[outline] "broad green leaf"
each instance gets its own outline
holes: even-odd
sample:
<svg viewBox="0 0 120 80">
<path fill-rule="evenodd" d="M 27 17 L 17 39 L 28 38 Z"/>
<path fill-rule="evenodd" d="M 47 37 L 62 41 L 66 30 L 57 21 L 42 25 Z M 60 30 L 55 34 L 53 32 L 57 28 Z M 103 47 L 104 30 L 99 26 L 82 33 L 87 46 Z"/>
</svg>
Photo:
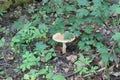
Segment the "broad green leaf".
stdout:
<svg viewBox="0 0 120 80">
<path fill-rule="evenodd" d="M 40 33 L 43 33 L 48 32 L 48 29 L 46 25 L 42 23 L 40 23 L 39 26 Z"/>
<path fill-rule="evenodd" d="M 112 40 L 113 39 L 116 41 L 120 42 L 120 33 L 118 32 L 117 32 L 112 36 Z"/>
<path fill-rule="evenodd" d="M 39 75 L 40 73 L 42 75 L 47 73 L 47 70 L 46 69 L 42 69 L 39 71 Z"/>
<path fill-rule="evenodd" d="M 115 59 L 114 53 L 113 53 L 109 55 L 109 59 L 110 61 L 114 61 Z M 116 57 L 116 59 L 117 59 L 117 58 Z"/>
<path fill-rule="evenodd" d="M 76 16 L 81 18 L 88 15 L 89 13 L 90 12 L 86 9 L 82 8 L 80 9 L 78 9 L 77 12 Z"/>
<path fill-rule="evenodd" d="M 56 11 L 57 15 L 63 14 L 64 12 L 62 11 L 65 11 L 61 8 L 58 8 Z"/>
<path fill-rule="evenodd" d="M 29 80 L 30 76 L 31 75 L 25 74 L 24 76 L 24 80 L 25 79 Z"/>
<path fill-rule="evenodd" d="M 85 6 L 89 6 L 89 4 L 88 0 L 77 0 L 78 4 L 78 5 L 82 6 L 80 5 Z"/>
<path fill-rule="evenodd" d="M 120 54 L 120 48 L 119 50 L 120 46 L 119 48 L 115 48 L 115 52 L 118 54 Z"/>
<path fill-rule="evenodd" d="M 66 11 L 75 11 L 76 9 L 74 5 L 66 5 L 64 6 Z"/>
<path fill-rule="evenodd" d="M 52 53 L 47 53 L 47 55 L 45 57 L 46 61 L 50 60 L 52 57 Z"/>
<path fill-rule="evenodd" d="M 37 42 L 36 45 L 35 50 L 40 51 L 46 49 L 48 46 L 42 42 Z"/>
<path fill-rule="evenodd" d="M 51 4 L 56 4 L 61 6 L 62 4 L 63 6 L 63 1 L 61 0 L 51 0 Z"/>
<path fill-rule="evenodd" d="M 47 3 L 49 1 L 47 0 L 43 0 L 44 3 Z"/>
<path fill-rule="evenodd" d="M 5 38 L 4 37 L 0 39 L 0 47 L 3 47 L 5 43 Z"/>
<path fill-rule="evenodd" d="M 54 75 L 53 80 L 67 80 L 62 76 L 58 75 Z"/>
<path fill-rule="evenodd" d="M 50 27 L 50 33 L 53 34 L 57 33 L 58 32 L 63 33 L 65 30 L 65 24 L 66 26 L 65 19 L 63 18 L 56 18 L 56 19 L 52 24 Z M 61 26 L 61 24 L 62 24 L 62 25 Z"/>
<path fill-rule="evenodd" d="M 74 35 L 77 37 L 82 33 L 79 31 L 74 31 Z"/>
<path fill-rule="evenodd" d="M 112 13 L 120 14 L 120 6 L 116 4 L 112 4 L 114 5 L 110 6 L 110 9 Z"/>
<path fill-rule="evenodd" d="M 85 48 L 85 43 L 81 41 L 80 40 L 78 44 L 79 48 L 79 49 L 84 50 Z"/>
<path fill-rule="evenodd" d="M 109 53 L 101 53 L 101 55 L 100 55 L 102 59 L 102 61 L 106 66 L 107 64 L 109 59 L 109 55 L 108 57 Z"/>
<path fill-rule="evenodd" d="M 73 34 L 67 31 L 64 33 L 64 38 L 65 40 L 69 40 L 73 38 L 74 37 Z"/>
<path fill-rule="evenodd" d="M 97 6 L 101 6 L 101 2 L 104 0 L 93 0 L 94 5 L 97 7 Z"/>
<path fill-rule="evenodd" d="M 103 35 L 102 37 L 101 33 L 96 33 L 95 36 L 96 39 L 100 41 L 103 39 Z"/>
<path fill-rule="evenodd" d="M 83 30 L 87 33 L 90 34 L 93 30 L 92 26 L 85 26 L 87 27 Z"/>
<path fill-rule="evenodd" d="M 51 72 L 47 74 L 46 77 L 47 79 L 51 79 L 53 77 L 54 73 Z"/>
<path fill-rule="evenodd" d="M 120 6 L 116 8 L 116 12 L 114 13 L 120 14 Z"/>
<path fill-rule="evenodd" d="M 89 41 L 85 41 L 85 42 L 87 45 L 91 45 L 95 43 L 94 40 L 87 40 Z"/>
<path fill-rule="evenodd" d="M 61 0 L 55 0 L 57 4 L 62 5 L 63 3 L 63 1 Z"/>
</svg>

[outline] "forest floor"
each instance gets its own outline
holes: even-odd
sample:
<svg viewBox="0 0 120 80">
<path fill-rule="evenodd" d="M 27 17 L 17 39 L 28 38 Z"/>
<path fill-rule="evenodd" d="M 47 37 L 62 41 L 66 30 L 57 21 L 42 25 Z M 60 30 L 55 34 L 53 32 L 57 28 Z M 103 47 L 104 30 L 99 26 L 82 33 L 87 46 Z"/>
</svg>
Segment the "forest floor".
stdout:
<svg viewBox="0 0 120 80">
<path fill-rule="evenodd" d="M 67 80 L 108 80 L 108 73 L 109 75 L 109 79 L 112 80 L 120 80 L 120 63 L 117 64 L 117 67 L 115 62 L 111 62 L 109 66 L 106 71 L 106 69 L 105 66 L 103 66 L 100 60 L 100 55 L 93 49 L 88 52 L 85 52 L 79 51 L 76 45 L 67 48 L 67 53 L 63 55 L 62 53 L 61 55 L 61 47 L 59 46 L 57 46 L 54 48 L 56 53 L 57 53 L 57 57 L 54 58 L 46 64 L 51 64 L 55 66 L 56 69 L 55 70 L 56 74 L 64 75 Z M 9 10 L 7 13 L 2 16 L 2 21 L 0 21 L 0 33 L 0 38 L 4 37 L 6 41 L 4 47 L 0 48 L 0 80 L 23 80 L 22 75 L 23 77 L 23 72 L 21 71 L 17 71 L 17 67 L 21 65 L 22 59 L 21 61 L 21 57 L 16 54 L 12 54 L 14 53 L 11 51 L 10 45 L 9 45 L 11 40 L 13 36 L 14 34 L 15 36 L 16 31 L 12 29 L 12 24 L 20 18 L 28 17 L 26 18 L 30 19 L 28 18 L 31 17 L 31 13 L 30 15 L 25 8 L 27 6 L 21 7 L 20 6 L 14 9 Z M 94 55 L 91 65 L 96 65 L 100 67 L 92 76 L 84 75 L 81 79 L 81 76 L 74 72 L 74 68 L 76 67 L 73 63 L 75 62 L 79 54 L 80 56 L 81 54 L 81 52 L 83 53 L 90 53 L 85 55 L 85 56 Z M 101 32 L 106 38 L 104 41 L 104 43 L 110 45 L 110 43 L 108 43 L 110 39 L 111 34 L 112 34 L 109 29 L 105 28 L 105 26 L 103 26 L 97 29 L 97 30 Z M 1 28 L 5 28 L 6 29 L 4 33 L 1 30 L 2 30 Z M 43 63 L 41 63 L 41 65 L 46 65 Z M 111 28 L 110 26 L 111 30 L 115 31 Z M 43 79 L 40 80 L 44 80 L 44 77 Z M 120 55 L 119 58 L 120 60 Z M 35 4 L 34 2 L 33 4 Z M 36 5 L 37 7 L 37 4 Z"/>
</svg>

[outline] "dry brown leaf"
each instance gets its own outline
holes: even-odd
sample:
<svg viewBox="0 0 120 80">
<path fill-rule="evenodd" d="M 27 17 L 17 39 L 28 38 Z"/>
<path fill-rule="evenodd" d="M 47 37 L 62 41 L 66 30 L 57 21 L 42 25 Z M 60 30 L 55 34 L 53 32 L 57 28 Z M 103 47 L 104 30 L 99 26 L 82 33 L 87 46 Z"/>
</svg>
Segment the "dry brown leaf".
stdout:
<svg viewBox="0 0 120 80">
<path fill-rule="evenodd" d="M 77 56 L 75 55 L 71 55 L 66 57 L 67 60 L 72 62 L 73 63 L 77 60 Z"/>
<path fill-rule="evenodd" d="M 13 60 L 14 58 L 14 56 L 9 56 L 8 55 L 7 60 Z"/>
<path fill-rule="evenodd" d="M 110 74 L 113 75 L 117 77 L 120 76 L 120 72 L 114 72 Z"/>
<path fill-rule="evenodd" d="M 103 62 L 101 60 L 100 62 L 99 60 L 98 65 L 103 68 L 104 66 Z"/>
<path fill-rule="evenodd" d="M 62 69 L 66 72 L 64 73 L 68 73 L 69 69 L 70 68 L 64 68 Z"/>
</svg>

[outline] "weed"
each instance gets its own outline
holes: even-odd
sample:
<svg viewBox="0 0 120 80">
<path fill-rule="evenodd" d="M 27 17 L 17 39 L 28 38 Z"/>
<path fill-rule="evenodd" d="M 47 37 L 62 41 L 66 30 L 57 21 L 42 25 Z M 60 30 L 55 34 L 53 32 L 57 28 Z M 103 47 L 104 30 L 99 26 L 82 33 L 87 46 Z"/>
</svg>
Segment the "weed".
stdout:
<svg viewBox="0 0 120 80">
<path fill-rule="evenodd" d="M 74 70 L 77 72 L 79 72 L 80 75 L 93 75 L 94 71 L 95 73 L 98 68 L 97 66 L 92 66 L 90 65 L 91 61 L 90 58 L 86 57 L 86 59 L 82 54 L 75 63 L 77 66 L 78 67 Z"/>
<path fill-rule="evenodd" d="M 32 66 L 34 66 L 39 65 L 40 57 L 37 57 L 33 54 L 35 53 L 30 53 L 27 51 L 23 54 L 22 58 L 23 56 L 23 62 L 21 66 L 19 67 L 23 70 L 22 71 L 28 70 L 26 69 L 30 70 Z"/>
</svg>

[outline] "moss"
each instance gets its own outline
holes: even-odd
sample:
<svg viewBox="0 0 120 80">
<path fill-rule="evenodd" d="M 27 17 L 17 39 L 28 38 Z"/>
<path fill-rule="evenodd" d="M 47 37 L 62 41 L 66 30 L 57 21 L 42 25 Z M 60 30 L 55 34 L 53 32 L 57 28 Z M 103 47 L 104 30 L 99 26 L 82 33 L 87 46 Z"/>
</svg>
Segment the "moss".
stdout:
<svg viewBox="0 0 120 80">
<path fill-rule="evenodd" d="M 31 3 L 35 0 L 1 0 L 0 3 L 0 9 L 4 9 L 3 10 L 10 8 L 10 6 L 14 6 L 14 7 L 19 5 Z"/>
<path fill-rule="evenodd" d="M 10 0 L 1 0 L 0 3 L 1 1 L 0 5 L 0 9 L 4 9 L 4 10 L 9 8 L 12 3 L 12 1 Z"/>
</svg>

